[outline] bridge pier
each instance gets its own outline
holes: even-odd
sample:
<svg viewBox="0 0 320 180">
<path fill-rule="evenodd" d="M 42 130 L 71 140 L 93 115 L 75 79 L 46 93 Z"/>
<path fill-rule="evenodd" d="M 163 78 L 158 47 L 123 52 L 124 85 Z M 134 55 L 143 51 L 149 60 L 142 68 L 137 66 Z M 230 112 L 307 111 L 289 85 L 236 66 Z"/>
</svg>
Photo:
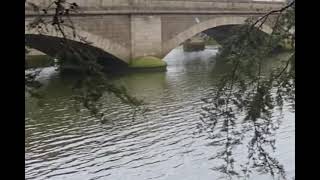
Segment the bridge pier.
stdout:
<svg viewBox="0 0 320 180">
<path fill-rule="evenodd" d="M 128 67 L 137 68 L 152 68 L 165 67 L 166 63 L 162 60 L 160 58 L 162 54 L 162 25 L 161 16 L 151 15 L 131 15 L 131 59 Z"/>
<path fill-rule="evenodd" d="M 131 58 L 134 59 L 143 56 L 153 56 L 160 57 L 162 52 L 162 37 L 161 16 L 138 15 L 132 15 L 131 18 L 131 53 L 132 51 Z"/>
</svg>

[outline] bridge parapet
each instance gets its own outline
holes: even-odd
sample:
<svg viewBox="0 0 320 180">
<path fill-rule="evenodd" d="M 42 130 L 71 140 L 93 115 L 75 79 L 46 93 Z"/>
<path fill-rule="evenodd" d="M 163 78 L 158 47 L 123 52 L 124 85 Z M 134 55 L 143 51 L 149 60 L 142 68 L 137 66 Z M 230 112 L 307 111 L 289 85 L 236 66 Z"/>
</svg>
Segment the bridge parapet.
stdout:
<svg viewBox="0 0 320 180">
<path fill-rule="evenodd" d="M 174 13 L 204 13 L 206 14 L 211 13 L 219 13 L 223 12 L 228 13 L 233 12 L 233 13 L 246 11 L 255 12 L 264 12 L 279 8 L 283 6 L 286 0 L 115 0 L 117 1 L 109 0 L 71 0 L 80 6 L 81 10 L 80 14 L 156 14 L 163 13 L 167 14 Z M 54 0 L 30 0 L 27 2 L 31 2 L 42 7 L 47 7 Z M 25 11 L 26 15 L 33 15 L 32 7 L 27 5 Z"/>
</svg>

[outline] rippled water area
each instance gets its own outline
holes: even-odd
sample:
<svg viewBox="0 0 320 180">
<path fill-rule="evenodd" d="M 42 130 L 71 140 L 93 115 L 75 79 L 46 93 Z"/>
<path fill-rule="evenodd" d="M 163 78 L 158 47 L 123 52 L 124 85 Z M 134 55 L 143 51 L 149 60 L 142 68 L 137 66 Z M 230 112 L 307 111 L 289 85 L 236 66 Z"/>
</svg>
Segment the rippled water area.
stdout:
<svg viewBox="0 0 320 180">
<path fill-rule="evenodd" d="M 133 119 L 132 110 L 128 105 L 123 104 L 115 97 L 106 93 L 102 100 L 104 104 L 102 108 L 106 115 L 104 123 L 90 115 L 85 109 L 76 112 L 71 97 L 72 93 L 70 89 L 72 78 L 63 78 L 55 71 L 54 67 L 46 68 L 42 71 L 40 78 L 43 83 L 46 94 L 42 100 L 26 97 L 25 128 L 25 177 L 29 180 L 149 180 L 202 180 L 229 179 L 223 173 L 213 168 L 225 163 L 213 156 L 223 147 L 212 145 L 215 139 L 210 138 L 207 132 L 199 130 L 200 117 L 204 103 L 202 99 L 212 90 L 218 70 L 215 63 L 215 56 L 218 50 L 212 46 L 201 52 L 184 52 L 181 47 L 175 49 L 164 58 L 168 65 L 166 72 L 138 72 L 121 75 L 114 80 L 117 84 L 126 86 L 131 95 L 144 100 L 150 110 L 143 115 L 139 114 Z M 284 168 L 287 179 L 293 180 L 295 168 L 294 146 L 295 128 L 295 119 L 294 112 L 285 106 L 281 118 L 275 112 L 274 118 L 280 120 L 279 126 L 274 136 L 276 149 L 270 153 Z M 240 165 L 246 163 L 247 149 L 247 141 L 244 137 L 243 144 L 234 149 L 235 163 L 235 169 L 240 169 Z M 270 173 L 264 173 L 252 170 L 249 180 L 272 180 Z M 237 176 L 232 179 L 246 179 Z"/>
</svg>

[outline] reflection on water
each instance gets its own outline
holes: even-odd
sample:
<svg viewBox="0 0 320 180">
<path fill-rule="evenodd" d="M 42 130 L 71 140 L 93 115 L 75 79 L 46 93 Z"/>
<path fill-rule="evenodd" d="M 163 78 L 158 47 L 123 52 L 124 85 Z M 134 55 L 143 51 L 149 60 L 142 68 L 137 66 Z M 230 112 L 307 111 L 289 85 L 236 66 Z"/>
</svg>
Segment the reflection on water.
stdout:
<svg viewBox="0 0 320 180">
<path fill-rule="evenodd" d="M 217 153 L 223 151 L 224 146 L 219 146 L 217 142 L 221 137 L 212 138 L 207 132 L 199 132 L 198 124 L 201 123 L 201 114 L 205 105 L 201 99 L 210 93 L 216 79 L 213 72 L 218 71 L 214 59 L 217 50 L 213 47 L 202 52 L 186 53 L 180 47 L 174 50 L 164 59 L 168 62 L 167 72 L 145 73 L 139 72 L 120 76 L 114 79 L 115 83 L 125 85 L 131 94 L 146 101 L 150 111 L 132 121 L 129 107 L 120 103 L 118 99 L 107 94 L 103 98 L 104 106 L 107 122 L 103 124 L 83 110 L 79 113 L 75 112 L 70 97 L 72 93 L 69 87 L 73 78 L 62 78 L 51 68 L 47 68 L 43 73 L 41 81 L 45 83 L 46 96 L 41 103 L 34 99 L 26 98 L 26 110 L 25 169 L 26 179 L 57 179 L 80 180 L 85 179 L 136 180 L 153 179 L 162 180 L 197 179 L 206 180 L 217 179 L 224 174 L 213 169 L 224 164 L 224 160 L 214 157 Z M 274 121 L 282 120 L 270 138 L 275 139 L 275 152 L 270 149 L 266 149 L 284 168 L 288 180 L 294 177 L 294 138 L 295 132 L 294 113 L 284 108 L 284 115 L 274 114 Z M 234 165 L 236 170 L 241 171 L 240 165 L 246 164 L 248 151 L 247 145 L 253 133 L 243 133 L 242 144 L 232 149 L 235 161 Z M 273 179 L 269 174 L 261 173 L 249 168 L 252 172 L 250 178 L 254 180 Z M 259 145 L 254 147 L 259 149 Z"/>
</svg>

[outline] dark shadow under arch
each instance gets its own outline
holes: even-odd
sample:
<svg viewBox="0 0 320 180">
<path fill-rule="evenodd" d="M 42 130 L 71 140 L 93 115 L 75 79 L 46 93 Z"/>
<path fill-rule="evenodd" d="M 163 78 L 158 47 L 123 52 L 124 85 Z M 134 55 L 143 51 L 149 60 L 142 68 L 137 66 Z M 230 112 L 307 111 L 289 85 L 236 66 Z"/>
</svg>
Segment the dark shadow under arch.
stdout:
<svg viewBox="0 0 320 180">
<path fill-rule="evenodd" d="M 209 29 L 227 25 L 241 25 L 246 24 L 246 19 L 247 21 L 248 17 L 232 16 L 225 16 L 221 17 L 215 17 L 215 18 L 200 22 L 192 26 L 176 35 L 172 38 L 162 43 L 162 55 L 163 57 L 167 55 L 170 51 L 180 45 L 188 39 L 200 33 Z M 269 34 L 270 32 L 271 34 L 272 30 L 269 26 L 269 25 L 264 24 L 263 26 L 262 24 L 261 30 Z"/>
<path fill-rule="evenodd" d="M 89 45 L 91 44 L 86 44 L 71 40 L 68 40 L 68 44 L 74 48 L 81 51 L 81 54 L 88 55 L 90 55 L 90 57 L 96 58 L 99 63 L 100 64 L 104 67 L 106 71 L 115 71 L 125 69 L 128 67 L 128 64 L 116 57 L 111 54 L 104 51 L 96 47 Z M 25 45 L 29 47 L 40 51 L 50 56 L 56 58 L 60 58 L 61 54 L 67 52 L 68 48 L 62 43 L 62 38 L 51 36 L 36 34 L 25 34 Z"/>
<path fill-rule="evenodd" d="M 228 24 L 226 25 L 222 25 L 206 29 L 191 37 L 189 38 L 191 38 L 201 33 L 213 38 L 218 44 L 222 46 L 231 38 L 238 34 L 241 30 L 241 28 L 243 28 L 248 25 L 242 24 Z M 254 36 L 259 35 L 259 37 L 261 37 L 265 38 L 269 36 L 269 34 L 264 31 L 263 31 L 259 29 L 255 28 L 252 30 L 256 33 L 258 33 Z M 175 47 L 179 47 L 180 46 L 187 41 L 187 40 L 177 46 Z M 170 53 L 173 49 L 166 54 L 166 55 Z"/>
<path fill-rule="evenodd" d="M 215 39 L 220 45 L 224 44 L 224 42 L 228 40 L 228 38 L 233 36 L 239 32 L 240 32 L 242 27 L 246 25 L 233 24 L 229 24 L 231 25 L 226 25 L 218 26 L 201 32 Z M 256 27 L 255 30 L 259 35 L 260 36 L 267 37 L 268 35 L 267 33 L 257 29 Z"/>
</svg>

